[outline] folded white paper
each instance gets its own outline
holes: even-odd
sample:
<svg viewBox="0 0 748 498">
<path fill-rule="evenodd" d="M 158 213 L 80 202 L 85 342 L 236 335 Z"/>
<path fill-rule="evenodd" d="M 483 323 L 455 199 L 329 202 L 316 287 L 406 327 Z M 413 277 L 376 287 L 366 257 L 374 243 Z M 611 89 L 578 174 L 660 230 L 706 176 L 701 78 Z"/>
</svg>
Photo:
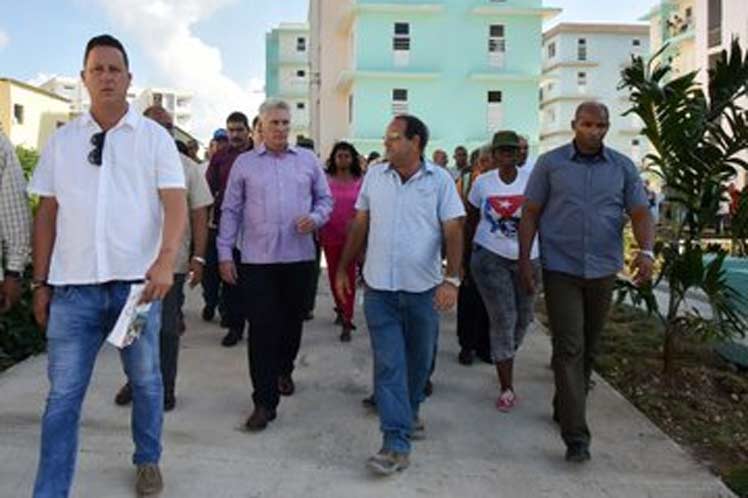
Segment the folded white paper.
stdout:
<svg viewBox="0 0 748 498">
<path fill-rule="evenodd" d="M 134 341 L 138 339 L 146 324 L 151 303 L 138 304 L 146 284 L 132 284 L 130 290 L 129 295 L 113 329 L 107 338 L 108 342 L 121 349 L 131 345 Z"/>
</svg>

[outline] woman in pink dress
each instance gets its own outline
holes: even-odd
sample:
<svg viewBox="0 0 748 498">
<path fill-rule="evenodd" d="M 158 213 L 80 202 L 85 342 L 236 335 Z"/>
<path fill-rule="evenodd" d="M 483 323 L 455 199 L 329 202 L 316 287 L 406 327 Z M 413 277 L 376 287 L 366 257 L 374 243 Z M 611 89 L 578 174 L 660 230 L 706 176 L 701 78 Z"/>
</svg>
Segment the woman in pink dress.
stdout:
<svg viewBox="0 0 748 498">
<path fill-rule="evenodd" d="M 329 220 L 320 231 L 320 239 L 327 264 L 330 287 L 335 300 L 337 317 L 336 324 L 342 325 L 340 340 L 345 343 L 351 340 L 351 331 L 355 329 L 352 321 L 355 298 L 355 288 L 342 301 L 334 291 L 334 280 L 350 224 L 355 214 L 355 203 L 361 187 L 362 179 L 362 171 L 358 160 L 359 155 L 354 146 L 346 142 L 337 142 L 333 148 L 327 163 L 328 182 L 334 199 L 334 207 Z M 355 281 L 356 264 L 352 263 L 346 270 L 350 282 Z"/>
</svg>

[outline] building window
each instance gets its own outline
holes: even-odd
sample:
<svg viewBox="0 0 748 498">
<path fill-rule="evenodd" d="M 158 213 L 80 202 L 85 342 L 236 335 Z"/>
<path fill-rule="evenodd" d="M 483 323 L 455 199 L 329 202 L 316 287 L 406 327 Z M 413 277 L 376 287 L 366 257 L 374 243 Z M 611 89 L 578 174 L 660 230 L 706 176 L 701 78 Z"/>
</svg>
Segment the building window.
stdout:
<svg viewBox="0 0 748 498">
<path fill-rule="evenodd" d="M 578 72 L 577 75 L 577 82 L 579 93 L 584 93 L 586 92 L 587 80 L 587 73 L 585 72 Z"/>
<path fill-rule="evenodd" d="M 353 122 L 354 99 L 354 98 L 353 94 L 350 94 L 348 100 L 348 122 L 351 123 Z"/>
<path fill-rule="evenodd" d="M 631 142 L 631 158 L 634 162 L 638 162 L 640 160 L 641 152 L 640 140 L 638 139 L 632 139 Z"/>
<path fill-rule="evenodd" d="M 305 79 L 306 77 L 306 71 L 304 70 L 297 70 L 296 73 L 297 78 L 301 80 Z"/>
<path fill-rule="evenodd" d="M 306 107 L 305 103 L 301 102 L 297 102 L 296 105 L 297 110 L 304 110 Z"/>
<path fill-rule="evenodd" d="M 489 58 L 489 65 L 492 67 L 500 68 L 504 66 L 504 61 L 506 50 L 505 28 L 504 25 L 490 25 L 489 30 L 488 50 Z"/>
<path fill-rule="evenodd" d="M 410 24 L 406 22 L 394 22 L 393 47 L 393 57 L 394 65 L 400 67 L 409 65 L 409 59 L 411 42 L 410 33 Z"/>
<path fill-rule="evenodd" d="M 393 89 L 392 94 L 392 113 L 395 115 L 408 113 L 408 89 Z"/>
<path fill-rule="evenodd" d="M 502 107 L 503 95 L 501 91 L 488 91 L 487 96 L 487 129 L 489 133 L 501 129 L 503 118 Z"/>
<path fill-rule="evenodd" d="M 579 40 L 578 38 L 577 51 L 577 57 L 578 61 L 586 61 L 587 59 L 587 46 L 586 39 L 582 38 L 580 38 Z"/>
<path fill-rule="evenodd" d="M 635 47 L 639 48 L 641 45 L 641 40 L 637 38 L 632 40 L 632 46 Z"/>
<path fill-rule="evenodd" d="M 306 52 L 306 38 L 304 37 L 298 37 L 297 39 L 296 48 L 297 52 Z"/>
<path fill-rule="evenodd" d="M 19 104 L 14 104 L 13 107 L 13 113 L 14 119 L 16 124 L 22 125 L 24 122 L 24 106 Z"/>
<path fill-rule="evenodd" d="M 547 49 L 547 57 L 550 59 L 554 58 L 556 54 L 556 43 L 552 42 L 548 44 Z"/>
<path fill-rule="evenodd" d="M 707 21 L 708 27 L 708 47 L 710 48 L 720 46 L 722 43 L 722 0 L 708 0 L 708 17 Z"/>
<path fill-rule="evenodd" d="M 549 125 L 554 124 L 556 120 L 556 114 L 554 109 L 551 108 L 546 110 L 544 115 L 545 121 L 546 124 Z"/>
</svg>

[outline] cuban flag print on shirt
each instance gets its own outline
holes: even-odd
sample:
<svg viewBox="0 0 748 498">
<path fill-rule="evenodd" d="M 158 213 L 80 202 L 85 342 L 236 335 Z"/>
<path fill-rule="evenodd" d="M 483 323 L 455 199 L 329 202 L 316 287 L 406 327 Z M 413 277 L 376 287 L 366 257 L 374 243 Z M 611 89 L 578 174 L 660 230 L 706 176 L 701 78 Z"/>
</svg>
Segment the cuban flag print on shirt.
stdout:
<svg viewBox="0 0 748 498">
<path fill-rule="evenodd" d="M 527 181 L 527 175 L 518 174 L 514 181 L 505 184 L 501 179 L 498 171 L 494 170 L 480 175 L 475 181 L 468 195 L 468 200 L 471 205 L 480 210 L 480 220 L 474 238 L 474 243 L 499 255 L 506 258 L 516 260 L 519 254 L 519 239 L 518 235 L 523 205 L 526 199 L 524 193 Z M 531 249 L 531 259 L 538 258 L 537 237 Z"/>
<path fill-rule="evenodd" d="M 518 234 L 522 205 L 525 199 L 524 195 L 499 195 L 486 198 L 483 211 L 485 219 L 490 225 L 490 232 L 494 233 L 498 231 L 506 237 L 510 239 L 516 239 Z"/>
</svg>

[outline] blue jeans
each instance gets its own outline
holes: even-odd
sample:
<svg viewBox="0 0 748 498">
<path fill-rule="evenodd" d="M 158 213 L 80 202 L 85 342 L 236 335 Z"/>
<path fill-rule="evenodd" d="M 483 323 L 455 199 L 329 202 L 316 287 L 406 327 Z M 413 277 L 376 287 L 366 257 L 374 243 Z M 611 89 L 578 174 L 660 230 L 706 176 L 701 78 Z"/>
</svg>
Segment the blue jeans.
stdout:
<svg viewBox="0 0 748 498">
<path fill-rule="evenodd" d="M 419 407 L 424 398 L 424 390 L 432 367 L 438 330 L 439 317 L 434 305 L 435 288 L 419 294 L 401 291 L 381 291 L 367 288 L 364 298 L 364 309 L 374 356 L 374 371 L 375 395 L 380 421 L 380 428 L 383 434 L 383 449 L 403 453 L 410 453 L 410 436 L 414 419 L 418 416 Z"/>
<path fill-rule="evenodd" d="M 99 349 L 113 327 L 129 293 L 130 282 L 111 282 L 97 285 L 71 285 L 54 287 L 47 334 L 49 393 L 42 423 L 40 458 L 34 491 L 34 498 L 63 498 L 68 496 L 74 473 L 77 454 L 79 423 L 82 402 L 88 386 Z M 135 464 L 158 463 L 161 452 L 161 437 L 163 414 L 163 391 L 159 361 L 160 301 L 151 306 L 146 326 L 140 338 L 120 352 L 123 367 L 133 390 L 133 403 L 131 423 L 135 449 L 133 460 Z"/>
</svg>

